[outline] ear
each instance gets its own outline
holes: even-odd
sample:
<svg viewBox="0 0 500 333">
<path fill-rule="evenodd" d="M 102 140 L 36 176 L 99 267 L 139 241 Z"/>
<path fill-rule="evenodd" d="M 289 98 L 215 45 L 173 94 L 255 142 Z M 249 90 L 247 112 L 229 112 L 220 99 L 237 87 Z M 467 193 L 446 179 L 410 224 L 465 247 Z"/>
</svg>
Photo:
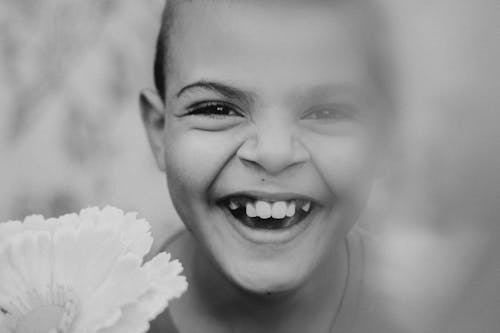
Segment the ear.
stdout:
<svg viewBox="0 0 500 333">
<path fill-rule="evenodd" d="M 165 171 L 165 143 L 164 139 L 165 111 L 165 107 L 164 103 L 160 97 L 155 91 L 148 89 L 144 89 L 140 94 L 139 101 L 141 113 L 141 117 L 148 137 L 149 143 L 158 167 L 160 170 Z"/>
</svg>

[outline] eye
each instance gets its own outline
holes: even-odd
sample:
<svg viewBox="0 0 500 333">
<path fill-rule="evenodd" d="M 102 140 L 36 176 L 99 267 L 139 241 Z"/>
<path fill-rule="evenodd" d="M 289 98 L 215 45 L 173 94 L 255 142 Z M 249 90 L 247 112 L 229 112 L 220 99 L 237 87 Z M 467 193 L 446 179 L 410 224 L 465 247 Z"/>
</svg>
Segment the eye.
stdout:
<svg viewBox="0 0 500 333">
<path fill-rule="evenodd" d="M 342 107 L 336 106 L 333 107 L 329 106 L 327 107 L 317 108 L 313 109 L 306 113 L 303 119 L 312 120 L 326 120 L 324 121 L 333 120 L 341 120 L 350 118 L 354 118 L 354 115 L 348 110 Z"/>
<path fill-rule="evenodd" d="M 338 113 L 331 110 L 318 110 L 320 111 L 315 111 L 308 114 L 306 118 L 309 119 L 325 119 L 338 118 Z"/>
<path fill-rule="evenodd" d="M 188 111 L 186 115 L 191 116 L 202 116 L 214 118 L 238 117 L 242 117 L 241 112 L 237 111 L 237 107 L 225 102 L 215 101 L 209 101 L 207 102 L 203 102 L 197 103 L 189 107 L 187 110 Z"/>
</svg>

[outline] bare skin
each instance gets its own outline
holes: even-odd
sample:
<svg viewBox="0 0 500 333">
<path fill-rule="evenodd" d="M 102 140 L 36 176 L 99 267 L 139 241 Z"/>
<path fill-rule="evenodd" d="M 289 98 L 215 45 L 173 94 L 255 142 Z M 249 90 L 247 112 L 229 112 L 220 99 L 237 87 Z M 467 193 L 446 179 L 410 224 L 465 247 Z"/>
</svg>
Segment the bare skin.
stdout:
<svg viewBox="0 0 500 333">
<path fill-rule="evenodd" d="M 166 173 L 172 201 L 188 230 L 165 249 L 182 261 L 189 284 L 187 293 L 169 306 L 171 317 L 181 332 L 330 332 L 346 285 L 347 271 L 346 237 L 364 207 L 378 169 L 380 147 L 377 139 L 380 129 L 373 120 L 378 113 L 376 97 L 365 57 L 366 51 L 356 10 L 350 1 L 326 5 L 324 1 L 283 3 L 279 1 L 271 2 L 221 1 L 191 1 L 179 7 L 170 37 L 169 70 L 165 103 L 153 92 L 144 92 L 141 98 L 142 114 L 150 143 L 159 168 Z M 270 206 L 278 201 L 310 203 L 301 215 L 293 226 L 269 231 L 250 226 L 243 220 L 233 216 L 225 198 L 241 197 L 242 193 Z"/>
<path fill-rule="evenodd" d="M 176 327 L 181 332 L 329 332 L 334 320 L 335 312 L 339 305 L 346 278 L 345 274 L 337 275 L 335 270 L 345 270 L 346 260 L 345 251 L 339 251 L 342 255 L 339 263 L 332 262 L 331 267 L 321 267 L 320 271 L 315 276 L 315 280 L 308 281 L 301 289 L 289 293 L 264 295 L 252 294 L 227 281 L 225 277 L 221 275 L 219 270 L 214 268 L 200 249 L 196 247 L 189 233 L 184 231 L 181 236 L 177 237 L 165 250 L 181 261 L 185 269 L 184 273 L 191 285 L 183 297 L 170 303 L 168 309 Z M 155 320 L 155 329 L 161 333 L 162 321 L 166 320 L 164 313 Z"/>
</svg>

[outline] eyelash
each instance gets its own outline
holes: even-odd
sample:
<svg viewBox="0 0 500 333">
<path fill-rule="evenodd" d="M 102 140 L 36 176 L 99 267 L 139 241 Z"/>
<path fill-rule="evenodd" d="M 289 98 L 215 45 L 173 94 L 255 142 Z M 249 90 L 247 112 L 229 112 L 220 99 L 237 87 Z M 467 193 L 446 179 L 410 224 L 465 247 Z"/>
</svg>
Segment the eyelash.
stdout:
<svg viewBox="0 0 500 333">
<path fill-rule="evenodd" d="M 236 107 L 230 104 L 225 102 L 215 101 L 209 101 L 197 103 L 189 107 L 186 115 L 191 116 L 204 116 L 218 119 L 228 117 L 242 117 L 241 113 L 236 111 Z"/>
<path fill-rule="evenodd" d="M 186 116 L 201 116 L 216 119 L 223 119 L 229 117 L 243 117 L 241 113 L 237 111 L 237 107 L 229 103 L 220 101 L 206 101 L 202 102 L 196 103 L 187 108 Z M 338 106 L 333 108 L 329 107 L 317 109 L 307 113 L 302 119 L 319 120 L 339 120 L 351 117 L 357 118 L 354 115 Z"/>
<path fill-rule="evenodd" d="M 351 117 L 355 117 L 353 113 L 345 110 L 342 110 L 341 107 L 336 106 L 335 108 L 331 108 L 329 107 L 324 109 L 320 109 L 314 110 L 306 114 L 304 118 L 305 119 L 321 120 L 324 119 L 336 119 L 338 120 L 347 118 Z"/>
</svg>

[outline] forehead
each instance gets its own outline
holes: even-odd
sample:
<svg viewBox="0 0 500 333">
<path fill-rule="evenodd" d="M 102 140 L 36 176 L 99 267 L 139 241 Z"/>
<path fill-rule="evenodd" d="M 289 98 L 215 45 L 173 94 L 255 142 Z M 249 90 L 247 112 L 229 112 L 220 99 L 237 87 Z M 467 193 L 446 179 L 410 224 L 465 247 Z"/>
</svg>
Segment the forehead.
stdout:
<svg viewBox="0 0 500 333">
<path fill-rule="evenodd" d="M 365 81 L 366 69 L 363 21 L 356 1 L 234 1 L 227 0 L 213 1 L 196 1 L 183 2 L 176 10 L 174 22 L 170 32 L 169 55 L 170 53 L 169 88 L 175 89 L 198 80 L 215 80 L 229 82 L 256 91 L 275 92 L 289 88 L 300 89 L 308 86 L 326 83 L 340 83 L 344 85 L 360 85 Z"/>
</svg>

